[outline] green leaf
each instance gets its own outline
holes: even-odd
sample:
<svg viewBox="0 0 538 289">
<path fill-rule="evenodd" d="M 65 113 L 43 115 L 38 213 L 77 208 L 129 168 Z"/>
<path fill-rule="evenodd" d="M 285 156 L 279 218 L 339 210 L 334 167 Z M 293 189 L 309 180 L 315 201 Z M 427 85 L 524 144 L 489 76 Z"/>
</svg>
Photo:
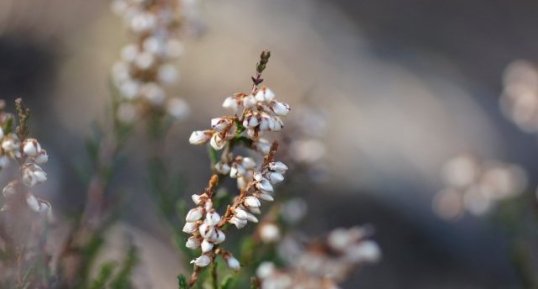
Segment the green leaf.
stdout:
<svg viewBox="0 0 538 289">
<path fill-rule="evenodd" d="M 187 281 L 186 277 L 182 274 L 181 274 L 177 276 L 178 280 L 178 283 L 179 289 L 188 289 Z"/>
<path fill-rule="evenodd" d="M 219 159 L 218 156 L 218 151 L 213 148 L 212 146 L 208 145 L 208 153 L 210 161 L 211 167 L 212 170 L 214 166 L 218 161 Z"/>
<path fill-rule="evenodd" d="M 109 281 L 117 264 L 114 262 L 107 262 L 101 266 L 100 271 L 97 278 L 93 281 L 89 288 L 90 289 L 100 289 L 105 288 L 106 283 Z"/>
<path fill-rule="evenodd" d="M 112 282 L 110 287 L 113 289 L 126 289 L 130 288 L 131 284 L 131 276 L 133 271 L 135 267 L 138 262 L 138 251 L 135 245 L 131 244 L 126 257 L 118 273 Z"/>
<path fill-rule="evenodd" d="M 230 276 L 225 277 L 220 286 L 220 289 L 232 289 L 232 286 L 235 280 L 234 280 L 233 276 L 229 275 Z"/>
</svg>

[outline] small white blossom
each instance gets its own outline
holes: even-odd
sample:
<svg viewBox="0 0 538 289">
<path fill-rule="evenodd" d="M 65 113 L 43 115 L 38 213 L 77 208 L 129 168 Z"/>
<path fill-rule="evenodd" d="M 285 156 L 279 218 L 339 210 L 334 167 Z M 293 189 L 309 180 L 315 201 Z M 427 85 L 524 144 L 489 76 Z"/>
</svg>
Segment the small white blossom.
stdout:
<svg viewBox="0 0 538 289">
<path fill-rule="evenodd" d="M 214 211 L 212 211 L 206 214 L 206 218 L 205 223 L 206 223 L 210 226 L 214 226 L 218 224 L 220 221 L 220 217 L 218 213 Z"/>
<path fill-rule="evenodd" d="M 206 143 L 211 137 L 212 136 L 210 132 L 206 131 L 196 131 L 192 132 L 190 137 L 189 140 L 190 143 L 195 145 L 200 144 Z"/>
<path fill-rule="evenodd" d="M 214 245 L 215 244 L 210 243 L 207 239 L 204 239 L 201 244 L 202 253 L 206 253 L 211 251 L 213 249 Z"/>
<path fill-rule="evenodd" d="M 225 99 L 222 105 L 222 107 L 228 109 L 233 112 L 235 113 L 237 112 L 239 108 L 239 104 L 237 100 L 234 97 L 230 96 Z"/>
<path fill-rule="evenodd" d="M 190 262 L 199 267 L 204 267 L 208 266 L 211 262 L 211 258 L 206 255 L 202 255 L 200 256 L 194 260 L 193 260 Z"/>
<path fill-rule="evenodd" d="M 47 180 L 47 176 L 46 174 L 42 169 L 42 168 L 35 164 L 28 164 L 23 166 L 22 171 L 22 180 L 25 185 L 29 187 L 32 187 Z"/>
<path fill-rule="evenodd" d="M 189 237 L 186 243 L 186 247 L 190 249 L 195 249 L 199 248 L 201 244 L 199 239 L 195 237 Z"/>
<path fill-rule="evenodd" d="M 274 113 L 280 116 L 285 116 L 289 113 L 290 109 L 289 105 L 281 102 L 276 101 L 272 103 L 271 107 Z"/>
<path fill-rule="evenodd" d="M 216 150 L 221 150 L 226 144 L 226 140 L 219 135 L 221 134 L 216 133 L 211 137 L 210 141 L 210 145 Z"/>
<path fill-rule="evenodd" d="M 197 224 L 193 222 L 187 222 L 184 226 L 182 230 L 184 232 L 190 234 L 194 233 L 197 229 Z"/>
<path fill-rule="evenodd" d="M 226 261 L 229 268 L 236 271 L 240 270 L 240 266 L 241 267 L 239 262 L 235 257 L 231 256 L 230 256 L 226 258 Z"/>
<path fill-rule="evenodd" d="M 240 229 L 246 226 L 248 222 L 247 221 L 246 219 L 241 219 L 235 216 L 229 220 L 229 224 L 230 223 L 236 226 L 237 229 Z"/>
<path fill-rule="evenodd" d="M 194 222 L 200 220 L 203 216 L 203 210 L 201 207 L 197 207 L 192 209 L 187 213 L 186 220 L 188 222 Z"/>
<path fill-rule="evenodd" d="M 29 139 L 25 139 L 23 143 L 23 151 L 25 155 L 31 157 L 35 157 L 41 151 L 41 147 L 39 143 L 38 143 L 36 139 L 28 138 Z"/>
</svg>

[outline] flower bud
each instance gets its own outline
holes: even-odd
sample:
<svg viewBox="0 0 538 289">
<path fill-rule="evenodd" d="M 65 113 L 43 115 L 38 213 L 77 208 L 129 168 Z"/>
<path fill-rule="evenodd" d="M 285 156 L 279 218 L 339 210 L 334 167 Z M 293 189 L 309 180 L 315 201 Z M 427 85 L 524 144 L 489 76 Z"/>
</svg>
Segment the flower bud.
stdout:
<svg viewBox="0 0 538 289">
<path fill-rule="evenodd" d="M 201 249 L 203 253 L 205 253 L 209 252 L 213 249 L 214 245 L 215 244 L 210 243 L 207 239 L 204 239 L 201 244 Z"/>
<path fill-rule="evenodd" d="M 254 115 L 248 115 L 243 122 L 243 126 L 247 127 L 248 128 L 252 128 L 256 127 L 259 123 L 258 118 Z"/>
<path fill-rule="evenodd" d="M 194 265 L 200 267 L 204 267 L 208 266 L 211 262 L 211 258 L 206 255 L 202 255 L 197 258 L 191 261 Z"/>
<path fill-rule="evenodd" d="M 276 184 L 282 182 L 284 180 L 284 176 L 280 173 L 274 172 L 268 174 L 269 179 L 272 184 Z"/>
<path fill-rule="evenodd" d="M 259 208 L 261 205 L 260 201 L 255 197 L 253 196 L 247 196 L 244 201 L 245 206 L 249 207 L 249 208 L 253 207 L 254 208 Z"/>
<path fill-rule="evenodd" d="M 230 96 L 225 99 L 222 105 L 223 108 L 228 109 L 235 113 L 238 111 L 238 103 L 236 99 L 234 97 Z"/>
<path fill-rule="evenodd" d="M 212 237 L 214 237 L 210 240 L 215 244 L 219 244 L 225 241 L 225 235 L 221 230 L 215 229 L 215 232 Z"/>
<path fill-rule="evenodd" d="M 244 168 L 248 170 L 249 169 L 254 169 L 256 167 L 256 163 L 252 158 L 248 157 L 244 157 L 242 160 L 241 164 Z"/>
<path fill-rule="evenodd" d="M 274 113 L 280 116 L 285 116 L 289 113 L 290 109 L 289 105 L 288 104 L 276 101 L 274 101 L 273 103 L 272 101 L 271 109 L 272 109 Z"/>
<path fill-rule="evenodd" d="M 244 210 L 240 208 L 236 208 L 234 211 L 234 216 L 240 219 L 244 219 L 243 220 L 247 219 L 247 212 Z"/>
<path fill-rule="evenodd" d="M 199 231 L 201 236 L 205 239 L 207 239 L 211 237 L 215 230 L 213 226 L 211 226 L 206 223 L 202 223 L 199 227 Z"/>
<path fill-rule="evenodd" d="M 210 226 L 214 226 L 218 224 L 219 223 L 221 218 L 220 217 L 218 213 L 213 210 L 206 215 L 206 219 L 205 223 L 206 223 Z"/>
<path fill-rule="evenodd" d="M 370 241 L 363 241 L 358 244 L 352 246 L 346 251 L 346 255 L 349 260 L 356 263 L 365 262 L 376 262 L 380 259 L 381 255 L 381 251 L 379 247 L 376 242 Z"/>
<path fill-rule="evenodd" d="M 196 248 L 200 247 L 200 240 L 196 237 L 193 236 L 189 237 L 187 241 L 185 246 L 190 249 L 198 249 Z"/>
<path fill-rule="evenodd" d="M 204 195 L 200 195 L 194 194 L 191 197 L 191 198 L 196 205 L 199 205 L 201 203 L 202 199 L 202 196 Z"/>
<path fill-rule="evenodd" d="M 248 95 L 243 98 L 243 106 L 246 108 L 250 108 L 256 105 L 256 100 L 253 95 Z"/>
<path fill-rule="evenodd" d="M 234 216 L 229 220 L 229 224 L 230 223 L 236 226 L 237 229 L 240 229 L 246 226 L 247 222 L 247 220 L 245 219 L 240 219 Z"/>
<path fill-rule="evenodd" d="M 216 150 L 220 150 L 226 145 L 226 141 L 217 133 L 214 133 L 210 140 L 210 145 Z"/>
<path fill-rule="evenodd" d="M 190 234 L 194 233 L 197 229 L 197 224 L 194 222 L 187 222 L 184 226 L 182 230 L 184 232 L 188 234 Z"/>
<path fill-rule="evenodd" d="M 278 162 L 273 162 L 269 163 L 269 169 L 272 171 L 282 173 L 286 172 L 288 169 L 288 168 L 284 163 L 277 161 Z"/>
<path fill-rule="evenodd" d="M 35 164 L 27 164 L 29 165 L 25 165 L 22 169 L 22 180 L 25 185 L 29 187 L 33 187 L 35 185 L 43 182 L 47 180 L 47 176 L 46 174 L 42 169 L 42 168 Z"/>
<path fill-rule="evenodd" d="M 267 192 L 272 192 L 274 191 L 273 187 L 270 182 L 266 179 L 262 177 L 261 176 L 258 180 L 257 178 L 256 188 L 262 191 Z"/>
<path fill-rule="evenodd" d="M 196 145 L 206 143 L 211 138 L 212 134 L 212 132 L 207 130 L 205 131 L 193 131 L 189 139 L 190 144 Z"/>
<path fill-rule="evenodd" d="M 240 270 L 240 264 L 238 260 L 234 257 L 232 256 L 230 256 L 226 258 L 226 261 L 229 268 L 236 271 L 239 270 Z"/>
<path fill-rule="evenodd" d="M 274 99 L 275 95 L 269 88 L 264 87 L 264 88 L 259 89 L 255 96 L 255 99 L 260 102 L 269 102 Z"/>
<path fill-rule="evenodd" d="M 271 144 L 269 141 L 263 138 L 260 138 L 255 144 L 256 149 L 261 153 L 265 155 L 269 153 L 270 152 Z M 261 128 L 261 125 L 260 126 Z"/>
<path fill-rule="evenodd" d="M 186 220 L 188 222 L 194 222 L 200 220 L 203 216 L 203 210 L 201 207 L 197 207 L 192 209 L 187 213 Z"/>
<path fill-rule="evenodd" d="M 35 155 L 34 161 L 38 164 L 42 164 L 47 162 L 48 160 L 48 155 L 46 150 L 42 149 L 37 155 L 36 157 Z"/>
<path fill-rule="evenodd" d="M 233 123 L 229 120 L 230 119 L 219 117 L 217 118 L 215 118 L 211 119 L 211 127 L 216 131 L 221 132 L 223 131 Z"/>
<path fill-rule="evenodd" d="M 257 223 L 259 222 L 257 218 L 252 214 L 247 212 L 247 215 L 246 216 L 247 220 L 253 223 Z"/>
<path fill-rule="evenodd" d="M 35 156 L 41 151 L 41 147 L 37 140 L 32 138 L 27 138 L 29 139 L 25 139 L 23 143 L 23 150 L 24 154 L 30 157 L 34 157 Z"/>
<path fill-rule="evenodd" d="M 261 192 L 257 194 L 256 193 L 256 197 L 258 197 L 258 198 L 266 201 L 270 201 L 270 202 L 274 201 L 274 197 L 271 195 L 267 193 Z"/>
<path fill-rule="evenodd" d="M 214 168 L 219 174 L 226 175 L 230 172 L 230 166 L 228 164 L 220 162 L 219 162 L 215 164 Z"/>
</svg>

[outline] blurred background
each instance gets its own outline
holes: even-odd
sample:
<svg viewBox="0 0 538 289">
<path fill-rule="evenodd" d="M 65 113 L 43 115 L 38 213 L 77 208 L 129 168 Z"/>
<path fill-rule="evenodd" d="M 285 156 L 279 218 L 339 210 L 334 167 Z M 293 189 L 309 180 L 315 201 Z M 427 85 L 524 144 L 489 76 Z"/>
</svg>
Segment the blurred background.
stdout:
<svg viewBox="0 0 538 289">
<path fill-rule="evenodd" d="M 187 100 L 191 107 L 191 117 L 175 126 L 167 148 L 182 167 L 190 194 L 202 187 L 209 174 L 205 149 L 188 145 L 187 139 L 192 130 L 207 127 L 210 118 L 221 114 L 220 102 L 229 94 L 248 87 L 254 62 L 262 49 L 271 49 L 272 57 L 265 78 L 269 86 L 295 109 L 305 104 L 323 111 L 328 124 L 322 139 L 325 146 L 322 172 L 298 188 L 309 204 L 309 213 L 302 230 L 309 234 L 316 234 L 336 227 L 368 223 L 374 225 L 383 254 L 382 263 L 362 268 L 342 288 L 524 288 L 510 256 L 510 244 L 503 230 L 488 214 L 479 217 L 467 214 L 449 221 L 439 218 L 432 206 L 435 195 L 444 187 L 440 169 L 450 158 L 462 153 L 517 164 L 527 172 L 526 191 L 535 193 L 538 152 L 536 136 L 522 131 L 504 117 L 499 106 L 505 68 L 516 59 L 538 61 L 538 39 L 534 33 L 538 23 L 538 2 L 529 0 L 469 1 L 462 0 L 442 1 L 337 0 L 333 1 L 292 0 L 199 0 L 192 12 L 195 19 L 191 33 L 184 43 L 186 51 L 178 63 L 181 79 L 171 91 Z M 22 96 L 33 111 L 33 130 L 51 156 L 47 169 L 50 181 L 37 192 L 50 199 L 54 206 L 67 214 L 83 201 L 83 190 L 76 180 L 74 169 L 83 158 L 84 140 L 94 122 L 103 119 L 110 95 L 108 81 L 110 68 L 126 40 L 126 33 L 120 19 L 111 13 L 109 2 L 77 0 L 0 0 L 0 97 L 9 100 Z M 131 203 L 124 219 L 159 256 L 166 256 L 167 233 L 152 214 L 140 179 L 131 177 L 122 183 Z M 159 258 L 151 266 L 173 285 L 179 264 Z M 136 174 L 138 160 L 134 159 L 125 176 Z"/>
</svg>

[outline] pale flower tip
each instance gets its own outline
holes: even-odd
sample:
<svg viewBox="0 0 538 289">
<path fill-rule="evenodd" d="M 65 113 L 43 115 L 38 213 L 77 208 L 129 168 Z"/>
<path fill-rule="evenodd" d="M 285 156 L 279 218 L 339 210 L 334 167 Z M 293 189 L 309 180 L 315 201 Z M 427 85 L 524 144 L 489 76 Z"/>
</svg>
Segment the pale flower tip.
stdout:
<svg viewBox="0 0 538 289">
<path fill-rule="evenodd" d="M 280 116 L 285 116 L 289 113 L 290 109 L 290 107 L 288 104 L 276 101 L 272 104 L 272 106 L 271 107 L 274 113 Z"/>
<path fill-rule="evenodd" d="M 26 199 L 26 202 L 28 206 L 31 210 L 35 212 L 39 212 L 40 211 L 40 207 L 39 202 L 36 197 L 30 194 Z"/>
<path fill-rule="evenodd" d="M 23 150 L 24 154 L 30 157 L 33 157 L 37 155 L 41 150 L 40 144 L 38 143 L 36 139 L 34 139 L 28 138 L 30 139 L 26 139 L 23 143 Z"/>
<path fill-rule="evenodd" d="M 378 262 L 381 258 L 381 251 L 377 243 L 373 241 L 364 241 L 360 243 L 351 247 L 347 251 L 347 255 L 350 260 L 357 263 L 362 262 L 373 262 L 371 263 Z"/>
<path fill-rule="evenodd" d="M 245 219 L 241 219 L 235 216 L 229 220 L 229 224 L 230 223 L 236 226 L 237 229 L 240 229 L 246 226 L 247 223 L 246 216 Z"/>
<path fill-rule="evenodd" d="M 200 220 L 203 216 L 203 211 L 201 207 L 197 207 L 192 209 L 187 213 L 186 220 L 188 222 L 194 222 Z"/>
<path fill-rule="evenodd" d="M 218 133 L 216 133 L 211 137 L 210 142 L 210 144 L 212 148 L 216 150 L 220 150 L 225 146 L 227 142 L 223 139 L 220 137 Z"/>
<path fill-rule="evenodd" d="M 201 243 L 201 249 L 203 253 L 205 253 L 209 252 L 213 249 L 214 245 L 207 240 L 203 239 L 205 240 Z"/>
<path fill-rule="evenodd" d="M 259 208 L 261 205 L 260 200 L 253 196 L 249 196 L 245 198 L 244 202 L 245 206 L 252 208 Z"/>
<path fill-rule="evenodd" d="M 267 193 L 259 193 L 261 194 L 257 195 L 260 199 L 271 202 L 274 201 L 274 197 L 271 195 Z"/>
<path fill-rule="evenodd" d="M 238 104 L 236 99 L 234 97 L 230 96 L 225 99 L 222 105 L 223 108 L 233 111 L 234 113 L 237 112 L 238 108 Z"/>
<path fill-rule="evenodd" d="M 224 233 L 221 231 L 217 229 L 216 228 L 215 233 L 212 237 L 213 237 L 211 241 L 215 244 L 219 244 L 225 241 L 226 237 Z"/>
<path fill-rule="evenodd" d="M 205 143 L 211 138 L 211 134 L 206 131 L 193 131 L 189 139 L 190 144 L 196 145 Z"/>
<path fill-rule="evenodd" d="M 210 212 L 206 215 L 206 221 L 205 221 L 209 226 L 213 226 L 217 225 L 220 221 L 221 219 L 218 213 L 214 211 Z"/>
<path fill-rule="evenodd" d="M 187 248 L 192 249 L 196 249 L 200 247 L 200 240 L 198 238 L 194 237 L 189 237 L 185 245 Z"/>
<path fill-rule="evenodd" d="M 187 222 L 184 226 L 182 230 L 185 233 L 189 234 L 194 233 L 197 229 L 196 223 L 192 222 Z"/>
<path fill-rule="evenodd" d="M 204 267 L 208 266 L 211 262 L 211 258 L 205 255 L 202 255 L 197 258 L 191 261 L 191 264 L 193 264 L 196 266 L 200 267 Z"/>
<path fill-rule="evenodd" d="M 249 95 L 243 98 L 243 106 L 246 108 L 250 108 L 256 105 L 256 100 L 254 96 L 253 95 Z"/>
<path fill-rule="evenodd" d="M 191 197 L 193 201 L 196 205 L 199 205 L 201 201 L 201 196 L 196 194 L 193 194 Z"/>
<path fill-rule="evenodd" d="M 235 257 L 231 256 L 229 257 L 228 257 L 226 261 L 229 268 L 236 271 L 240 270 L 240 263 Z"/>
</svg>

